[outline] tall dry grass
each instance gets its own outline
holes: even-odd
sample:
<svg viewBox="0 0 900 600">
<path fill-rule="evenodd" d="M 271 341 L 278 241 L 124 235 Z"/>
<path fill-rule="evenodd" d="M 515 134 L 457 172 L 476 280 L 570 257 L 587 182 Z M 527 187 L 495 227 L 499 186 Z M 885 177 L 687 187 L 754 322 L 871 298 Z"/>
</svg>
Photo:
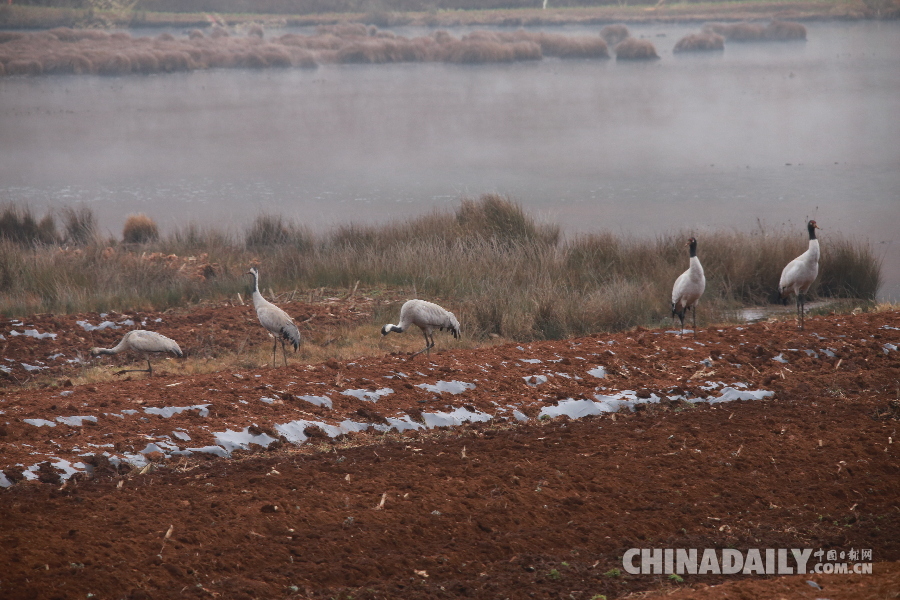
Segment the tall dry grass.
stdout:
<svg viewBox="0 0 900 600">
<path fill-rule="evenodd" d="M 277 215 L 260 215 L 243 231 L 225 231 L 188 224 L 167 235 L 135 245 L 93 238 L 76 248 L 0 235 L 0 312 L 9 316 L 40 312 L 64 312 L 170 308 L 204 300 L 219 300 L 249 291 L 245 268 L 253 262 L 265 266 L 268 286 L 275 290 L 352 289 L 358 286 L 439 301 L 457 314 L 467 336 L 483 340 L 493 334 L 522 341 L 669 324 L 671 284 L 688 265 L 687 238 L 695 235 L 708 283 L 697 314 L 700 323 L 725 321 L 738 307 L 777 301 L 776 288 L 782 267 L 807 248 L 806 228 L 758 227 L 751 231 L 677 232 L 650 239 L 596 232 L 564 239 L 558 226 L 537 221 L 509 198 L 491 194 L 462 201 L 454 211 L 436 211 L 414 218 L 377 225 L 345 224 L 318 234 Z M 810 292 L 814 297 L 874 299 L 880 282 L 880 263 L 869 244 L 831 234 L 823 236 L 820 276 Z M 399 306 L 391 304 L 374 318 L 391 320 Z M 34 236 L 46 235 L 36 224 Z M 58 244 L 65 237 L 53 231 Z M 31 223 L 43 220 L 30 214 Z M 82 214 L 78 222 L 91 221 Z"/>
</svg>

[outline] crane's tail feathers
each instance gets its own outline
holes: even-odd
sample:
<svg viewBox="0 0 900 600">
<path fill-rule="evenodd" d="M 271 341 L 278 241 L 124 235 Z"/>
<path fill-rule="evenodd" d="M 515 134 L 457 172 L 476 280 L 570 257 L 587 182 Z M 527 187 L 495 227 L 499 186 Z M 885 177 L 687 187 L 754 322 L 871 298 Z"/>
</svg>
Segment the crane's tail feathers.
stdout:
<svg viewBox="0 0 900 600">
<path fill-rule="evenodd" d="M 678 303 L 672 303 L 672 316 L 673 318 L 677 316 L 678 318 L 683 320 L 685 313 L 685 308 Z"/>
<path fill-rule="evenodd" d="M 284 340 L 290 343 L 293 347 L 294 351 L 298 351 L 301 340 L 301 337 L 299 331 L 296 327 L 284 327 L 281 331 L 281 335 Z"/>
</svg>

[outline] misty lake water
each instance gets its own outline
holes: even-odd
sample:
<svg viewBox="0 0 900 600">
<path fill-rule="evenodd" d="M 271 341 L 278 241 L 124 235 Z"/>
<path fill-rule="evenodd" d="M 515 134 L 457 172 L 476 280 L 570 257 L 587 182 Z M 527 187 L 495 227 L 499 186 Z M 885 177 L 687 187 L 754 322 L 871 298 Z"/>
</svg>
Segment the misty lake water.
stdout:
<svg viewBox="0 0 900 600">
<path fill-rule="evenodd" d="M 464 66 L 444 64 L 325 65 L 315 70 L 224 70 L 114 78 L 83 76 L 0 79 L 0 201 L 27 204 L 42 214 L 45 208 L 86 204 L 94 209 L 104 230 L 118 237 L 127 214 L 144 211 L 166 231 L 190 222 L 240 230 L 259 213 L 279 214 L 321 230 L 346 222 L 380 222 L 458 206 L 459 199 L 494 192 L 510 196 L 542 220 L 559 223 L 567 234 L 600 230 L 645 236 L 681 231 L 697 235 L 716 229 L 786 228 L 804 240 L 806 219 L 817 219 L 824 252 L 831 234 L 869 240 L 884 263 L 883 299 L 900 299 L 900 22 L 812 22 L 805 43 L 727 43 L 724 53 L 672 54 L 675 42 L 699 24 L 630 25 L 632 35 L 653 40 L 662 59 L 650 63 L 554 59 L 514 64 Z M 596 35 L 600 27 L 565 26 L 543 29 L 566 34 Z M 429 31 L 399 28 L 398 35 L 421 35 Z"/>
</svg>

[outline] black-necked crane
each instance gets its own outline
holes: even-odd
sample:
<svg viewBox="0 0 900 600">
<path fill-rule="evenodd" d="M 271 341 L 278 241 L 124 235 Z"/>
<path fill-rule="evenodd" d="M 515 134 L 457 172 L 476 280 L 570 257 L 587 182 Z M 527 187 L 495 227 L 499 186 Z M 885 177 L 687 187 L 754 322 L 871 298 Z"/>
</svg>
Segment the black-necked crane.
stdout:
<svg viewBox="0 0 900 600">
<path fill-rule="evenodd" d="M 786 302 L 792 293 L 796 295 L 799 329 L 804 329 L 804 295 L 808 290 L 817 276 L 820 253 L 819 243 L 816 237 L 815 231 L 818 227 L 815 220 L 809 220 L 807 226 L 809 237 L 809 246 L 805 252 L 793 260 L 783 269 L 779 284 L 779 293 L 782 300 Z"/>
<path fill-rule="evenodd" d="M 430 353 L 430 349 L 435 345 L 433 334 L 434 330 L 449 330 L 456 339 L 460 337 L 460 325 L 454 314 L 438 305 L 430 302 L 418 299 L 413 299 L 405 302 L 401 307 L 399 324 L 385 324 L 381 330 L 382 336 L 392 332 L 402 333 L 412 325 L 419 327 L 422 331 L 426 342 L 425 348 L 413 354 L 410 359 L 424 352 Z"/>
<path fill-rule="evenodd" d="M 696 335 L 696 305 L 705 290 L 706 281 L 702 265 L 696 255 L 697 243 L 696 239 L 691 237 L 686 244 L 689 248 L 689 268 L 678 277 L 674 283 L 672 295 L 672 316 L 680 319 L 682 337 L 684 332 L 684 318 L 687 310 L 692 308 L 694 335 Z"/>
<path fill-rule="evenodd" d="M 108 355 L 114 355 L 126 351 L 131 351 L 141 355 L 147 360 L 148 369 L 126 369 L 115 372 L 117 375 L 128 372 L 146 372 L 152 376 L 152 368 L 149 358 L 149 354 L 160 353 L 169 353 L 181 359 L 184 355 L 178 344 L 173 340 L 161 334 L 152 331 L 142 330 L 131 330 L 126 333 L 117 345 L 111 348 L 103 348 L 95 347 L 90 350 L 91 356 Z"/>
<path fill-rule="evenodd" d="M 254 282 L 254 289 L 252 297 L 257 316 L 261 324 L 274 337 L 273 354 L 273 367 L 275 366 L 277 347 L 279 340 L 282 346 L 284 366 L 287 366 L 285 343 L 290 343 L 296 352 L 299 347 L 301 339 L 299 331 L 292 318 L 283 310 L 265 299 L 259 291 L 259 273 L 257 267 L 251 267 L 247 273 L 253 276 Z"/>
</svg>

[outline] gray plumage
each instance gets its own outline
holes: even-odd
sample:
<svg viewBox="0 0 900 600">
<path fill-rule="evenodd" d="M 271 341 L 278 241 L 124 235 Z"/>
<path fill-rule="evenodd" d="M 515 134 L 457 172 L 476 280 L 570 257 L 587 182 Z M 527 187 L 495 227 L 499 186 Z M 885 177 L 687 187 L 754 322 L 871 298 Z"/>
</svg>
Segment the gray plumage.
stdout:
<svg viewBox="0 0 900 600">
<path fill-rule="evenodd" d="M 293 320 L 285 311 L 263 298 L 259 290 L 259 273 L 257 267 L 251 267 L 248 273 L 254 277 L 254 289 L 252 297 L 257 316 L 264 328 L 268 330 L 275 340 L 273 347 L 273 367 L 275 366 L 276 354 L 279 340 L 282 345 L 284 365 L 287 366 L 285 344 L 286 342 L 293 346 L 295 353 L 299 347 L 301 339 L 299 331 Z"/>
<path fill-rule="evenodd" d="M 411 358 L 425 352 L 430 354 L 430 350 L 435 345 L 433 334 L 434 330 L 449 330 L 455 339 L 460 337 L 460 325 L 454 314 L 438 305 L 433 303 L 418 299 L 413 299 L 405 302 L 401 308 L 399 321 L 398 325 L 388 324 L 384 325 L 381 330 L 382 336 L 392 332 L 402 333 L 412 325 L 419 327 L 422 331 L 426 342 L 425 348 L 413 354 Z"/>
<path fill-rule="evenodd" d="M 672 316 L 680 319 L 682 337 L 684 332 L 684 318 L 687 310 L 692 308 L 694 333 L 696 336 L 696 305 L 705 290 L 706 281 L 702 266 L 696 254 L 697 242 L 692 236 L 687 243 L 689 247 L 689 268 L 677 278 L 673 287 L 672 298 Z"/>
<path fill-rule="evenodd" d="M 805 300 L 804 295 L 808 290 L 817 276 L 820 253 L 819 243 L 816 237 L 815 231 L 818 227 L 815 220 L 810 220 L 807 225 L 809 237 L 809 246 L 805 252 L 793 260 L 783 269 L 779 284 L 779 292 L 781 299 L 785 302 L 792 294 L 796 295 L 799 328 L 804 330 L 804 306 Z"/>
<path fill-rule="evenodd" d="M 117 345 L 111 348 L 103 348 L 95 347 L 90 350 L 91 355 L 95 356 L 102 355 L 114 355 L 126 351 L 130 351 L 140 354 L 147 360 L 148 369 L 127 369 L 119 371 L 115 374 L 130 372 L 147 372 L 152 376 L 152 367 L 148 355 L 155 353 L 169 353 L 181 359 L 184 355 L 178 344 L 173 340 L 161 334 L 152 331 L 142 330 L 133 330 L 126 333 Z"/>
</svg>

